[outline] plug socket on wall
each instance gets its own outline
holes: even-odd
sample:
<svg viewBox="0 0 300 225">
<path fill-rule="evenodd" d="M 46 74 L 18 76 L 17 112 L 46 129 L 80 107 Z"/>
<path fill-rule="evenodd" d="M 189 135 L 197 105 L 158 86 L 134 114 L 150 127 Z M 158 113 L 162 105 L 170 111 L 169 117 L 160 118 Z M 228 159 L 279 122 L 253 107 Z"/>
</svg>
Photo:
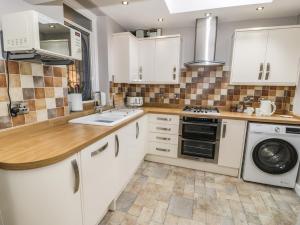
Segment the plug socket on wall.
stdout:
<svg viewBox="0 0 300 225">
<path fill-rule="evenodd" d="M 10 112 L 12 116 L 22 115 L 24 114 L 28 114 L 29 112 L 29 110 L 28 103 L 23 101 L 18 101 L 16 102 L 12 102 Z"/>
</svg>

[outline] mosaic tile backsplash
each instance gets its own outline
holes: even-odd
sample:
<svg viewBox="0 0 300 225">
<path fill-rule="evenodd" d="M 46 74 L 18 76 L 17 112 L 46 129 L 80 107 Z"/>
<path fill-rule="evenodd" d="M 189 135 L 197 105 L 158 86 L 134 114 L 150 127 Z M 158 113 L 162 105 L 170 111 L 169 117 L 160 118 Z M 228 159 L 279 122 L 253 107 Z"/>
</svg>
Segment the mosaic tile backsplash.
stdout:
<svg viewBox="0 0 300 225">
<path fill-rule="evenodd" d="M 7 92 L 8 82 L 6 71 L 5 61 L 0 60 L 0 129 L 43 121 L 54 118 L 63 116 L 69 114 L 67 97 L 68 93 L 67 82 L 67 71 L 65 67 L 44 66 L 40 64 L 31 63 L 25 62 L 9 61 L 8 65 L 10 74 L 10 80 L 9 84 L 10 90 L 10 94 L 12 102 L 17 101 L 24 101 L 28 102 L 30 113 L 11 118 L 9 115 L 8 106 L 9 101 Z"/>
<path fill-rule="evenodd" d="M 188 70 L 182 70 L 180 84 L 170 85 L 133 84 L 127 84 L 111 83 L 110 88 L 111 94 L 118 93 L 123 93 L 124 97 L 129 96 L 143 96 L 145 103 L 162 104 L 194 105 L 222 107 L 229 111 L 232 106 L 242 103 L 245 97 L 249 96 L 253 98 L 252 107 L 259 107 L 259 101 L 261 98 L 268 99 L 275 102 L 277 106 L 277 113 L 287 113 L 288 111 L 292 111 L 293 104 L 293 100 L 295 93 L 295 87 L 269 86 L 243 86 L 231 85 L 229 84 L 230 72 L 223 70 L 223 67 L 218 66 L 216 67 L 202 67 L 196 71 Z"/>
</svg>

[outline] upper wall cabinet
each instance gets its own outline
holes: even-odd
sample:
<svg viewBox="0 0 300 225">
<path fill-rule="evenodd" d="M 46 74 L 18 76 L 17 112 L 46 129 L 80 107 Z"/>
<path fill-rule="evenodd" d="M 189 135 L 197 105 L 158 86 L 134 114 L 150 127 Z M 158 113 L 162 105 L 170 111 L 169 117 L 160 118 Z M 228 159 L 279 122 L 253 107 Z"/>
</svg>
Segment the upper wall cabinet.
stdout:
<svg viewBox="0 0 300 225">
<path fill-rule="evenodd" d="M 236 31 L 234 41 L 233 57 L 232 61 L 231 76 L 230 80 L 231 84 L 235 84 L 239 85 L 243 84 L 248 85 L 280 85 L 293 86 L 297 85 L 299 76 L 300 54 L 300 26 L 290 26 L 288 27 L 275 27 L 258 29 L 240 30 Z"/>
<path fill-rule="evenodd" d="M 179 35 L 168 36 L 152 38 L 138 39 L 130 33 L 121 33 L 117 34 L 114 34 L 113 38 L 112 71 L 112 80 L 117 83 L 142 83 L 165 84 L 174 84 L 179 83 L 180 69 L 180 50 L 181 40 Z"/>
<path fill-rule="evenodd" d="M 126 83 L 130 80 L 139 80 L 138 67 L 138 41 L 135 36 L 128 32 L 124 32 L 126 33 L 121 33 L 113 34 L 112 41 L 112 69 L 111 67 L 112 75 L 112 81 L 119 83 Z"/>
</svg>

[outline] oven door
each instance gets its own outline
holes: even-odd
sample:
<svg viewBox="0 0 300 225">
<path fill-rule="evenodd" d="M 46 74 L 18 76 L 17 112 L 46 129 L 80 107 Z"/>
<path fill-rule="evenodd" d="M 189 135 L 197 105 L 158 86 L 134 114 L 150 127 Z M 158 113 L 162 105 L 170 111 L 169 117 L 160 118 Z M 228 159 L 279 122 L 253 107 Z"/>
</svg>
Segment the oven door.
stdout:
<svg viewBox="0 0 300 225">
<path fill-rule="evenodd" d="M 180 138 L 179 141 L 179 156 L 182 158 L 190 158 L 204 161 L 213 162 L 217 162 L 218 158 L 218 154 L 219 142 L 215 141 L 204 141 L 188 139 L 184 138 Z"/>
<path fill-rule="evenodd" d="M 198 124 L 194 123 L 182 122 L 181 125 L 181 130 L 180 128 L 182 138 L 187 139 L 199 140 L 203 141 L 214 142 L 217 140 L 218 140 L 219 135 L 218 134 L 218 123 L 206 123 Z"/>
</svg>

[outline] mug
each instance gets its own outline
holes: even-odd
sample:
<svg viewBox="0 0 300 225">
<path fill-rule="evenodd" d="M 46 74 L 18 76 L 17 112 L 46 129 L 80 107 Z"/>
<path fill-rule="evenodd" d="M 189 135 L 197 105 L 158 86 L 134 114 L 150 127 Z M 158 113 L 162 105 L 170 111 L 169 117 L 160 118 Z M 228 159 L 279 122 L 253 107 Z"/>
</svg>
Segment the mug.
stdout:
<svg viewBox="0 0 300 225">
<path fill-rule="evenodd" d="M 254 108 L 252 107 L 247 107 L 245 111 L 244 112 L 248 114 L 246 115 L 252 115 L 254 111 Z"/>
</svg>

